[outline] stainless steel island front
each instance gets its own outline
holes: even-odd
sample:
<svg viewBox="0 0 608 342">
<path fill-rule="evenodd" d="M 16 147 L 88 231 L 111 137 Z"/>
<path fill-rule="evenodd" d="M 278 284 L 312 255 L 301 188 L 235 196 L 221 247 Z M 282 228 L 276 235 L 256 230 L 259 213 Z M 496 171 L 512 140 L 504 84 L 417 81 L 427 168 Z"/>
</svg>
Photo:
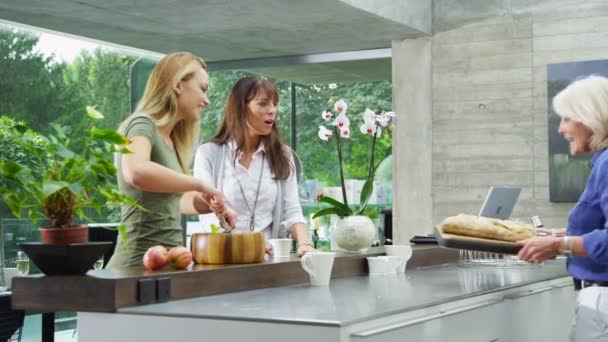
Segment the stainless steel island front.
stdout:
<svg viewBox="0 0 608 342">
<path fill-rule="evenodd" d="M 99 313 L 79 313 L 79 341 L 160 341 L 198 338 L 232 341 L 247 339 L 257 341 L 402 341 L 440 340 L 461 341 L 527 341 L 539 340 L 566 341 L 569 322 L 573 314 L 575 294 L 565 271 L 565 263 L 560 260 L 537 266 L 507 268 L 459 267 L 453 264 L 410 270 L 405 275 L 367 276 L 333 279 L 329 287 L 313 287 L 306 284 L 225 294 L 122 309 L 113 314 Z"/>
</svg>

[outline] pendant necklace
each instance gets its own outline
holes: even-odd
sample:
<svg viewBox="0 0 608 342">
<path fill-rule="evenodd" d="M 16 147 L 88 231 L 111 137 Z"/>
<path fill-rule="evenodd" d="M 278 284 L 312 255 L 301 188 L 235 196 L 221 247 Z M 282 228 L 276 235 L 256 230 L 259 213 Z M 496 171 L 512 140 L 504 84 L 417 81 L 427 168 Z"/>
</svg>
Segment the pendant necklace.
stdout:
<svg viewBox="0 0 608 342">
<path fill-rule="evenodd" d="M 262 160 L 259 178 L 256 192 L 255 199 L 253 204 L 253 208 L 250 207 L 247 199 L 242 185 L 237 177 L 237 182 L 239 186 L 243 199 L 250 214 L 250 218 L 249 229 L 250 231 L 254 231 L 255 217 L 255 212 L 257 205 L 259 195 L 260 191 L 262 177 L 264 170 L 265 158 L 263 153 L 262 156 Z"/>
</svg>

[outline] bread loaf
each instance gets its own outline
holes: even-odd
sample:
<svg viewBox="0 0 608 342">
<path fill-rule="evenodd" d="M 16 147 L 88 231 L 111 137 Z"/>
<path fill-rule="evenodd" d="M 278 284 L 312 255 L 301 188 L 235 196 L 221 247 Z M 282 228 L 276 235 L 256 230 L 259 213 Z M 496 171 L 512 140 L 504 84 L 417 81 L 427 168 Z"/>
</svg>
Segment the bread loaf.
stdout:
<svg viewBox="0 0 608 342">
<path fill-rule="evenodd" d="M 458 214 L 460 215 L 448 217 L 439 225 L 439 229 L 444 233 L 496 240 L 514 242 L 527 239 L 535 235 L 535 231 L 532 225 L 517 221 L 504 220 L 464 214 Z"/>
</svg>

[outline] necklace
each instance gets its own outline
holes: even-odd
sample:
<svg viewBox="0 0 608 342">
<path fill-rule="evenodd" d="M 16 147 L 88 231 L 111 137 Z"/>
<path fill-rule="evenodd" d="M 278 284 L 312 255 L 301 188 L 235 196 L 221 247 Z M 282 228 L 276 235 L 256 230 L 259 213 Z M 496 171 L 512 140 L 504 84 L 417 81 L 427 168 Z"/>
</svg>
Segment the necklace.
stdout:
<svg viewBox="0 0 608 342">
<path fill-rule="evenodd" d="M 239 186 L 243 199 L 250 214 L 249 230 L 254 232 L 255 216 L 255 211 L 257 204 L 260 191 L 262 176 L 264 171 L 265 157 L 262 153 L 262 161 L 259 178 L 256 192 L 255 199 L 253 204 L 253 208 L 250 207 L 241 183 L 237 177 L 237 182 Z"/>
</svg>

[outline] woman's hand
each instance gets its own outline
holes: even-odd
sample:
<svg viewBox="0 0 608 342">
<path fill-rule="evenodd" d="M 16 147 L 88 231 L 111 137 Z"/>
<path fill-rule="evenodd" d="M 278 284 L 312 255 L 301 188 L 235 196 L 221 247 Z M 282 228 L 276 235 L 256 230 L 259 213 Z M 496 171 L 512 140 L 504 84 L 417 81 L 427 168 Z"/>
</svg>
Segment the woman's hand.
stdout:
<svg viewBox="0 0 608 342">
<path fill-rule="evenodd" d="M 553 228 L 549 229 L 545 228 L 538 228 L 537 227 L 536 232 L 538 236 L 548 236 L 561 237 L 565 236 L 566 232 L 566 228 Z"/>
<path fill-rule="evenodd" d="M 224 204 L 223 198 L 212 197 L 209 201 L 209 208 L 213 211 L 220 222 L 220 226 L 225 229 L 230 230 L 235 229 L 237 220 L 237 215 L 235 211 L 229 207 Z"/>
<path fill-rule="evenodd" d="M 316 252 L 317 250 L 309 243 L 302 243 L 301 245 L 300 243 L 297 252 L 297 257 L 301 257 L 305 254 L 311 252 Z M 273 249 L 271 245 L 267 243 L 266 248 L 266 254 L 273 255 Z"/>
<path fill-rule="evenodd" d="M 222 215 L 218 217 L 220 221 L 220 225 L 225 229 L 227 229 L 231 230 L 235 228 L 236 228 L 237 216 L 236 212 L 228 206 L 224 206 L 224 210 Z"/>
<path fill-rule="evenodd" d="M 524 246 L 517 255 L 519 259 L 533 263 L 539 263 L 549 259 L 553 259 L 560 254 L 561 238 L 553 237 L 543 237 L 537 236 L 526 240 L 518 241 L 517 244 Z"/>
<path fill-rule="evenodd" d="M 300 243 L 297 252 L 297 257 L 302 257 L 304 254 L 318 251 L 309 243 L 302 243 L 301 245 Z"/>
<path fill-rule="evenodd" d="M 201 181 L 198 192 L 202 193 L 204 200 L 214 212 L 212 205 L 219 205 L 217 206 L 223 205 L 224 200 L 224 196 L 220 191 L 213 187 Z"/>
</svg>

